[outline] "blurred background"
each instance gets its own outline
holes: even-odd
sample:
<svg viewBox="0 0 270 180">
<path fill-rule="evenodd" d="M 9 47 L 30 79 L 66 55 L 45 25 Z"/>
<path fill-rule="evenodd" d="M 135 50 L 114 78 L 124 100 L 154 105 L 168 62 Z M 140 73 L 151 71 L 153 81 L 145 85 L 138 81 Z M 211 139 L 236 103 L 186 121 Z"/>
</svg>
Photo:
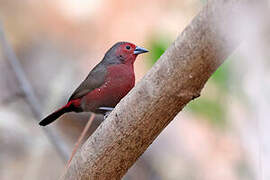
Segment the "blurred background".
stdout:
<svg viewBox="0 0 270 180">
<path fill-rule="evenodd" d="M 38 100 L 42 118 L 65 103 L 67 99 L 88 73 L 102 58 L 106 50 L 118 41 L 129 41 L 149 49 L 150 53 L 138 57 L 135 64 L 136 80 L 138 82 L 166 49 L 191 21 L 207 1 L 197 0 L 139 0 L 135 1 L 117 0 L 50 0 L 44 1 L 28 0 L 0 0 L 0 20 L 4 28 L 8 40 L 16 54 Z M 259 32 L 249 43 L 244 42 L 214 74 L 203 89 L 201 97 L 191 102 L 166 128 L 123 178 L 127 180 L 180 180 L 235 180 L 270 179 L 270 141 L 269 120 L 270 92 L 269 29 L 258 26 Z M 27 101 L 13 68 L 1 49 L 0 62 L 0 180 L 21 179 L 25 180 L 48 179 L 58 179 L 63 172 L 66 162 L 45 134 L 44 129 L 38 125 L 37 117 L 33 113 L 33 109 Z M 49 127 L 56 135 L 65 147 L 69 155 L 75 143 L 89 117 L 89 113 L 68 113 Z M 98 125 L 102 121 L 102 117 L 97 117 L 93 123 L 88 136 Z"/>
</svg>

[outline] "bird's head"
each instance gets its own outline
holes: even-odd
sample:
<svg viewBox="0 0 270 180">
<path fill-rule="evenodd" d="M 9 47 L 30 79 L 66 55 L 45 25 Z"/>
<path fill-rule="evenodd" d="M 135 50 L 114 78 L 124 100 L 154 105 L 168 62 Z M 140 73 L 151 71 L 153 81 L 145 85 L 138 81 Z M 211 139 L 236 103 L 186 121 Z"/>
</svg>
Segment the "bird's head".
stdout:
<svg viewBox="0 0 270 180">
<path fill-rule="evenodd" d="M 133 64 L 137 56 L 137 55 L 148 52 L 148 50 L 144 48 L 140 47 L 128 42 L 118 42 L 110 48 L 107 52 L 105 56 L 105 59 L 107 59 L 111 62 L 110 63 L 120 64 L 118 63 L 125 64 Z"/>
</svg>

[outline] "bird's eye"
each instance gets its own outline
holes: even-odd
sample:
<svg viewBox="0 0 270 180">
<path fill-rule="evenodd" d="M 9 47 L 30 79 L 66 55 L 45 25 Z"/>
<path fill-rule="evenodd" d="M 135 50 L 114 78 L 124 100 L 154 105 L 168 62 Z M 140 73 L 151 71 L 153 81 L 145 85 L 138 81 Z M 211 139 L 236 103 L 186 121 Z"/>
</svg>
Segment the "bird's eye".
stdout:
<svg viewBox="0 0 270 180">
<path fill-rule="evenodd" d="M 132 48 L 128 45 L 127 47 L 126 45 L 126 49 L 130 50 L 128 49 Z"/>
</svg>

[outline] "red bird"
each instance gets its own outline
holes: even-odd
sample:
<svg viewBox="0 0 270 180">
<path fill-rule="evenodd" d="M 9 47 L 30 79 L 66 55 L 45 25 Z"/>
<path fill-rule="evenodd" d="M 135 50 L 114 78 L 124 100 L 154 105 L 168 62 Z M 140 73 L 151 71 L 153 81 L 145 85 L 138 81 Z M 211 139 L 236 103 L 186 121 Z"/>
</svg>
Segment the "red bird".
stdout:
<svg viewBox="0 0 270 180">
<path fill-rule="evenodd" d="M 70 112 L 82 112 L 84 111 L 98 113 L 105 113 L 112 110 L 123 97 L 134 87 L 135 81 L 134 67 L 134 62 L 138 54 L 145 53 L 149 51 L 144 48 L 140 47 L 128 42 L 118 42 L 109 49 L 100 63 L 93 68 L 86 78 L 75 91 L 68 100 L 67 104 L 44 119 L 38 125 L 45 126 L 51 123 L 65 113 Z"/>
</svg>

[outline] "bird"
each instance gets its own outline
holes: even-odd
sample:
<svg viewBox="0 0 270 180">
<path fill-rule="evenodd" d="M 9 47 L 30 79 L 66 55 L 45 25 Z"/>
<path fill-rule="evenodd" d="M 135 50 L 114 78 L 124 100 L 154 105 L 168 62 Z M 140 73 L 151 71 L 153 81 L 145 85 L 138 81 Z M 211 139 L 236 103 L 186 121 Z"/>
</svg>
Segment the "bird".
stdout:
<svg viewBox="0 0 270 180">
<path fill-rule="evenodd" d="M 44 126 L 48 125 L 56 120 L 61 116 L 66 113 L 73 112 L 79 113 L 80 112 L 91 112 L 101 114 L 103 114 L 106 119 L 106 117 L 126 94 L 134 87 L 135 83 L 134 63 L 138 55 L 143 53 L 150 52 L 146 49 L 129 42 L 117 42 L 106 52 L 102 60 L 92 69 L 88 75 L 84 80 L 73 93 L 70 97 L 65 105 L 51 114 L 49 115 L 39 122 L 39 125 Z"/>
</svg>

